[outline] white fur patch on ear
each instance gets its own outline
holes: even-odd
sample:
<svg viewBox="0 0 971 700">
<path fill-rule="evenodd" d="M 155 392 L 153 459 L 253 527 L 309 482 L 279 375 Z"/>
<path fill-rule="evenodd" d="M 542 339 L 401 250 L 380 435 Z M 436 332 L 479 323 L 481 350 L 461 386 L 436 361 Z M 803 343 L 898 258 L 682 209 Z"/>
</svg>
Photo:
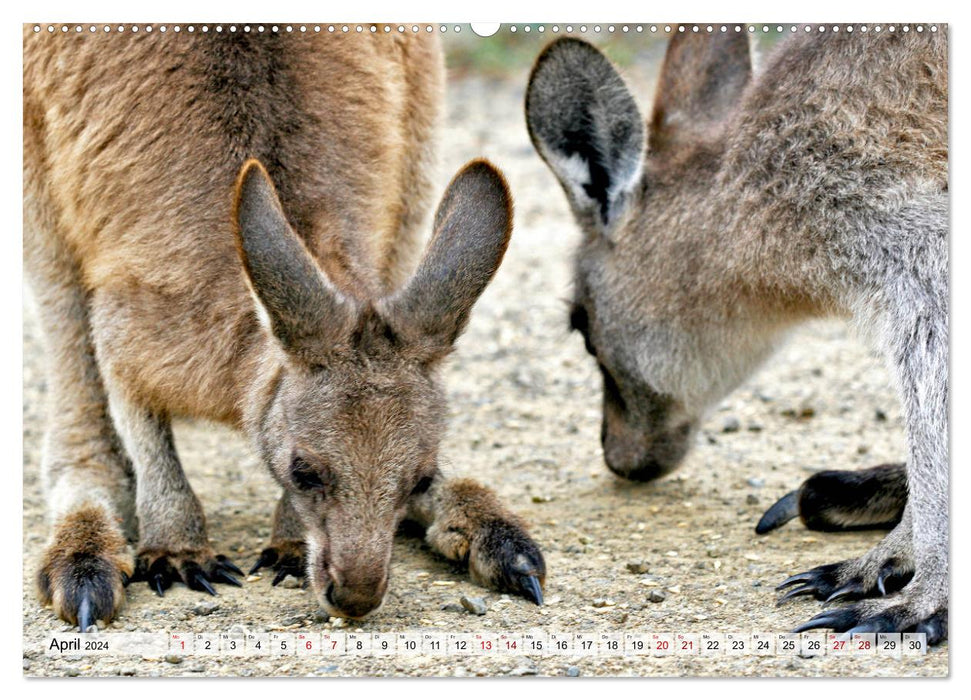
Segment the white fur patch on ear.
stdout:
<svg viewBox="0 0 971 700">
<path fill-rule="evenodd" d="M 567 188 L 576 209 L 600 212 L 602 206 L 600 202 L 589 194 L 587 189 L 592 183 L 589 161 L 577 152 L 567 157 L 563 154 L 542 146 L 542 154 L 556 175 Z M 623 203 L 641 178 L 642 168 L 642 159 L 629 159 L 625 172 L 615 173 L 624 176 L 612 180 L 606 191 L 607 199 L 608 220 L 605 225 L 599 215 L 595 216 L 600 233 L 609 238 L 620 216 Z"/>
<path fill-rule="evenodd" d="M 578 153 L 565 157 L 559 152 L 550 149 L 543 146 L 543 155 L 562 183 L 567 184 L 571 196 L 578 206 L 587 207 L 597 206 L 597 202 L 587 194 L 586 187 L 591 184 L 589 161 Z"/>
</svg>

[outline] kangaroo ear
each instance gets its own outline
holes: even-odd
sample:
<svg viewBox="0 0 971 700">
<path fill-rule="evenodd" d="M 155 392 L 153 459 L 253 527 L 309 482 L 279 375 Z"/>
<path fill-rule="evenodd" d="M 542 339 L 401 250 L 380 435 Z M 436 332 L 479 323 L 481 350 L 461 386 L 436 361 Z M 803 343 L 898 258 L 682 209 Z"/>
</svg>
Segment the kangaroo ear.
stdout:
<svg viewBox="0 0 971 700">
<path fill-rule="evenodd" d="M 657 87 L 649 140 L 650 153 L 660 153 L 680 141 L 691 140 L 724 118 L 736 103 L 751 77 L 752 69 L 748 34 L 732 32 L 710 35 L 685 31 L 674 36 L 669 43 Z"/>
<path fill-rule="evenodd" d="M 317 360 L 344 333 L 348 333 L 354 316 L 352 301 L 344 299 L 332 286 L 303 243 L 289 226 L 270 178 L 261 164 L 255 160 L 248 160 L 244 165 L 237 180 L 234 213 L 238 246 L 246 276 L 268 319 L 272 332 L 288 352 L 309 361 Z"/>
<path fill-rule="evenodd" d="M 562 38 L 549 45 L 538 58 L 531 74 L 526 96 L 526 115 L 528 128 L 533 144 L 560 181 L 580 222 L 603 232 L 607 232 L 623 210 L 627 196 L 639 179 L 643 154 L 644 134 L 643 121 L 633 98 L 621 77 L 606 57 L 590 44 L 573 38 Z"/>
<path fill-rule="evenodd" d="M 436 211 L 433 235 L 415 274 L 404 288 L 386 302 L 387 314 L 395 331 L 413 343 L 425 348 L 427 357 L 436 357 L 448 351 L 467 323 L 472 307 L 496 272 L 506 251 L 512 230 L 512 199 L 504 177 L 493 165 L 482 159 L 467 164 L 451 181 Z"/>
</svg>

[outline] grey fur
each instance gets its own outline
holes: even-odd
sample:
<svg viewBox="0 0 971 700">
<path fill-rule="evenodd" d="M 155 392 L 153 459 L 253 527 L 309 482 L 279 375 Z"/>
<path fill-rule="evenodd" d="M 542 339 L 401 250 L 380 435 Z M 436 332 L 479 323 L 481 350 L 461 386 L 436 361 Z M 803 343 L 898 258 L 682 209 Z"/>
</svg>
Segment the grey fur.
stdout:
<svg viewBox="0 0 971 700">
<path fill-rule="evenodd" d="M 850 317 L 882 352 L 899 389 L 908 426 L 908 503 L 898 526 L 866 556 L 840 564 L 836 587 L 859 578 L 869 591 L 890 559 L 914 571 L 913 580 L 897 594 L 860 603 L 832 625 L 883 625 L 902 630 L 947 618 L 948 373 L 947 27 L 922 33 L 820 33 L 813 27 L 785 41 L 767 60 L 763 72 L 748 81 L 748 45 L 728 35 L 680 34 L 672 40 L 663 68 L 640 179 L 608 238 L 570 198 L 585 236 L 577 256 L 574 312 L 605 377 L 604 450 L 609 467 L 621 474 L 647 479 L 675 468 L 704 412 L 764 362 L 791 326 L 809 318 L 832 315 Z M 565 100 L 596 105 L 598 96 L 549 67 L 575 61 L 574 40 L 552 44 L 536 62 L 529 95 L 559 94 L 556 100 L 530 100 L 526 115 L 539 150 L 570 194 L 589 175 L 560 169 L 551 157 L 559 142 L 534 127 L 546 123 Z M 587 61 L 600 72 L 604 58 Z M 717 105 L 714 117 L 698 107 Z"/>
</svg>

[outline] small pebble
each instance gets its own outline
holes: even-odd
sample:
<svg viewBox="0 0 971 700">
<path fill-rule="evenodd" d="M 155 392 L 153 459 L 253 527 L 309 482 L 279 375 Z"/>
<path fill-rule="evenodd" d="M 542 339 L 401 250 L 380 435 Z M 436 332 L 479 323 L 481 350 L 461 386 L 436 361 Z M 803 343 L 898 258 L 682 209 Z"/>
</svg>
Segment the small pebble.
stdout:
<svg viewBox="0 0 971 700">
<path fill-rule="evenodd" d="M 136 669 L 129 667 L 124 667 L 119 670 L 119 674 L 123 676 L 136 676 Z"/>
<path fill-rule="evenodd" d="M 565 674 L 569 677 L 580 677 L 580 669 L 575 666 L 569 666 Z"/>
<path fill-rule="evenodd" d="M 759 498 L 755 495 L 750 493 L 746 497 L 746 505 L 759 505 Z"/>
<path fill-rule="evenodd" d="M 245 580 L 245 581 L 250 583 L 258 581 L 262 579 L 262 576 L 259 574 L 252 574 L 248 576 L 247 576 Z"/>
<path fill-rule="evenodd" d="M 533 676 L 537 675 L 537 671 L 535 667 L 524 666 L 518 667 L 509 672 L 509 676 Z"/>
<path fill-rule="evenodd" d="M 75 677 L 79 676 L 80 672 L 79 670 L 73 667 L 69 667 L 64 669 L 64 675 L 70 677 Z"/>
<path fill-rule="evenodd" d="M 614 601 L 607 599 L 597 598 L 592 603 L 593 607 L 598 608 L 610 607 L 616 605 Z"/>
<path fill-rule="evenodd" d="M 169 654 L 164 657 L 164 662 L 171 664 L 181 664 L 183 660 L 183 657 L 173 654 Z"/>
<path fill-rule="evenodd" d="M 741 426 L 739 419 L 733 416 L 728 416 L 724 421 L 722 427 L 722 433 L 734 433 L 739 431 Z"/>
<path fill-rule="evenodd" d="M 219 608 L 219 603 L 212 601 L 201 601 L 193 607 L 193 613 L 200 616 L 206 616 L 210 615 Z"/>
<path fill-rule="evenodd" d="M 627 563 L 626 567 L 629 572 L 635 574 L 644 574 L 649 573 L 649 567 L 645 562 L 641 561 L 633 561 Z"/>
<path fill-rule="evenodd" d="M 657 603 L 664 602 L 667 597 L 665 593 L 658 589 L 653 589 L 648 593 L 647 598 L 651 603 Z"/>
<path fill-rule="evenodd" d="M 25 658 L 24 660 L 23 658 L 23 670 L 29 670 L 31 666 L 31 662 L 30 660 Z"/>
<path fill-rule="evenodd" d="M 458 604 L 454 603 L 447 603 L 449 604 L 442 605 L 440 609 L 447 612 L 460 613 L 465 613 L 465 608 Z"/>
<path fill-rule="evenodd" d="M 293 589 L 300 588 L 302 584 L 299 579 L 291 575 L 287 575 L 284 579 L 280 584 L 281 587 L 287 589 Z"/>
<path fill-rule="evenodd" d="M 751 477 L 747 479 L 747 483 L 750 487 L 755 488 L 760 488 L 764 487 L 765 483 L 764 478 L 758 477 Z"/>
<path fill-rule="evenodd" d="M 887 415 L 884 411 L 880 409 L 875 409 L 875 420 L 880 421 L 878 422 L 883 422 L 887 420 Z"/>
<path fill-rule="evenodd" d="M 472 614 L 479 615 L 485 615 L 488 609 L 484 599 L 479 597 L 472 597 L 463 595 L 460 600 L 461 605 Z"/>
</svg>

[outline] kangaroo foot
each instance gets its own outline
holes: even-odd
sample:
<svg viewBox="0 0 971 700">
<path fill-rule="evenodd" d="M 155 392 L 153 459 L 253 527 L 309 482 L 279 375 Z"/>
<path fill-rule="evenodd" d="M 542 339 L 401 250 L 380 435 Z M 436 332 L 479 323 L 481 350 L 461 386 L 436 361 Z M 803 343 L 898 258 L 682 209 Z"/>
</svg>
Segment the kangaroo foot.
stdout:
<svg viewBox="0 0 971 700">
<path fill-rule="evenodd" d="M 115 523 L 107 517 L 103 509 L 95 507 L 86 507 L 72 513 L 61 520 L 55 530 L 52 542 L 46 550 L 37 578 L 39 597 L 44 605 L 51 605 L 59 617 L 79 626 L 80 631 L 85 632 L 98 621 L 109 622 L 125 602 L 124 588 L 133 572 L 131 556 L 126 541 Z"/>
<path fill-rule="evenodd" d="M 906 587 L 899 592 L 882 599 L 862 601 L 842 608 L 825 610 L 793 630 L 797 633 L 813 629 L 831 629 L 849 634 L 891 632 L 911 632 L 926 633 L 928 645 L 935 645 L 947 639 L 948 629 L 948 610 L 946 594 L 942 597 L 920 588 Z"/>
<path fill-rule="evenodd" d="M 306 580 L 306 550 L 304 542 L 295 540 L 282 540 L 273 542 L 261 552 L 260 556 L 249 572 L 252 575 L 262 568 L 271 567 L 276 573 L 272 582 L 273 587 L 277 585 L 289 575 Z"/>
<path fill-rule="evenodd" d="M 191 589 L 206 592 L 212 595 L 217 595 L 213 583 L 224 583 L 238 587 L 242 585 L 232 574 L 243 575 L 243 572 L 224 555 L 216 555 L 208 548 L 167 552 L 152 550 L 144 550 L 138 554 L 138 562 L 134 580 L 146 580 L 150 588 L 160 596 L 176 582 L 182 582 Z"/>
</svg>

